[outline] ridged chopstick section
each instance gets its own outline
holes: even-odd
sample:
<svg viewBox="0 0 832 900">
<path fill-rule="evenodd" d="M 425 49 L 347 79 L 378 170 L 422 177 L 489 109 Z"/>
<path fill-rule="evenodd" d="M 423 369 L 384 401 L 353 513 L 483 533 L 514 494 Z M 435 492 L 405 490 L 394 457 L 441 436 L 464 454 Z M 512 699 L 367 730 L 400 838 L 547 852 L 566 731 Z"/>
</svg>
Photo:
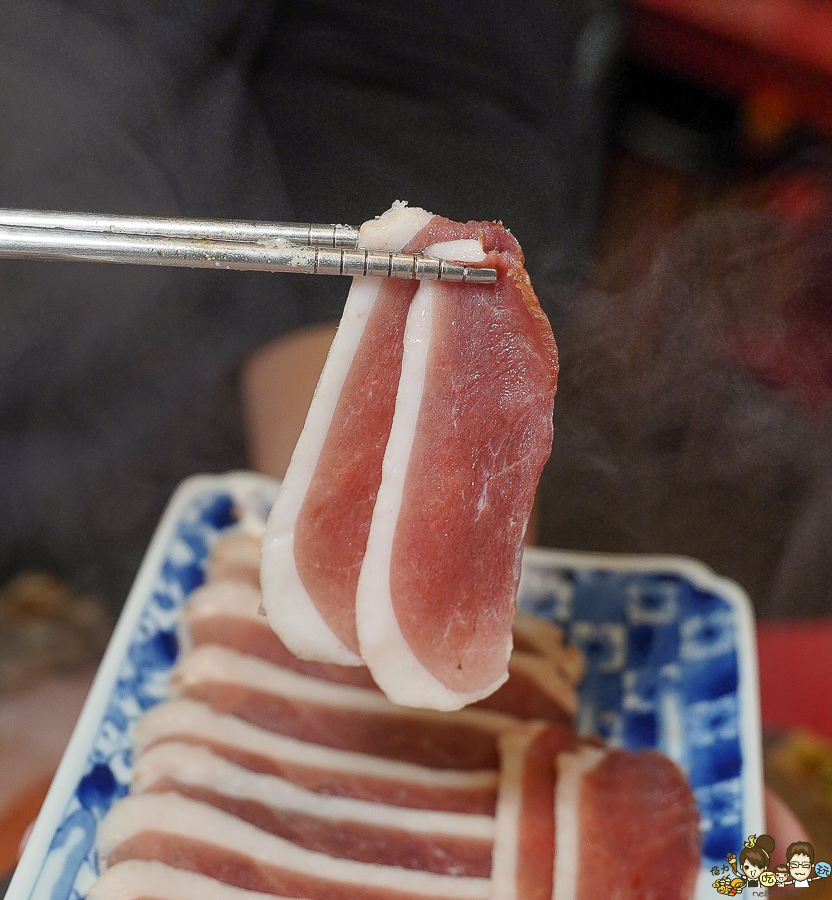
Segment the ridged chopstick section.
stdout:
<svg viewBox="0 0 832 900">
<path fill-rule="evenodd" d="M 0 258 L 98 262 L 308 274 L 323 274 L 492 284 L 497 278 L 496 270 L 451 263 L 419 255 L 358 249 L 359 229 L 343 225 L 154 218 L 0 209 Z"/>
</svg>

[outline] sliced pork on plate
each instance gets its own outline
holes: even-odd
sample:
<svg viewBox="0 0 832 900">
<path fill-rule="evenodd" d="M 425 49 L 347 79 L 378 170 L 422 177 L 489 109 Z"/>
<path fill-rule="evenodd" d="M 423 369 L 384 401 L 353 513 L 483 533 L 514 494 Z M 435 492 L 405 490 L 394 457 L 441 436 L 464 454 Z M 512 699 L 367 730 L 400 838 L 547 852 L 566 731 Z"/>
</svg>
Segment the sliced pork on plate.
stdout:
<svg viewBox="0 0 832 900">
<path fill-rule="evenodd" d="M 577 735 L 569 729 L 548 725 L 544 722 L 532 722 L 507 730 L 499 739 L 500 773 L 492 866 L 492 898 L 502 900 L 551 900 L 552 893 L 555 839 L 555 791 L 556 775 L 553 763 L 559 752 L 572 749 L 579 745 Z"/>
<path fill-rule="evenodd" d="M 247 581 L 220 578 L 203 585 L 190 595 L 179 627 L 180 647 L 187 649 L 207 644 L 221 645 L 318 679 L 379 690 L 366 666 L 357 667 L 297 659 L 271 629 L 265 617 L 258 613 L 263 599 L 257 586 Z M 480 701 L 477 705 L 527 719 L 571 722 L 577 707 L 576 683 L 580 672 L 580 655 L 575 648 L 564 645 L 561 631 L 552 625 L 540 633 L 549 639 L 537 647 L 527 643 L 528 650 L 514 649 L 509 664 L 509 679 L 499 690 Z M 514 634 L 527 632 L 529 615 L 520 613 L 515 617 Z"/>
<path fill-rule="evenodd" d="M 612 896 L 645 900 L 685 900 L 692 898 L 700 863 L 701 843 L 697 803 L 682 771 L 669 759 L 655 750 L 632 751 L 584 747 L 574 752 L 561 753 L 557 758 L 555 817 L 557 824 L 555 846 L 553 900 L 605 900 Z"/>
<path fill-rule="evenodd" d="M 172 695 L 206 703 L 217 712 L 229 714 L 262 728 L 307 742 L 439 768 L 497 768 L 496 737 L 504 728 L 520 720 L 500 712 L 479 709 L 461 710 L 451 717 L 433 710 L 407 708 L 393 704 L 378 691 L 311 678 L 256 658 L 214 645 L 201 645 L 184 656 L 174 671 L 171 682 Z"/>
<path fill-rule="evenodd" d="M 504 732 L 499 741 L 501 759 L 492 866 L 492 900 L 687 900 L 692 897 L 699 869 L 701 841 L 696 801 L 681 769 L 657 751 L 605 749 L 598 742 L 581 740 L 572 730 L 533 721 Z"/>
<path fill-rule="evenodd" d="M 102 868 L 129 860 L 153 860 L 178 868 L 209 876 L 238 888 L 288 897 L 303 897 L 315 900 L 488 900 L 489 879 L 439 874 L 336 857 L 307 849 L 269 833 L 212 806 L 171 793 L 130 795 L 114 805 L 99 827 L 98 844 Z"/>
<path fill-rule="evenodd" d="M 479 814 L 493 814 L 496 800 L 497 774 L 495 769 L 463 769 L 439 768 L 387 759 L 379 756 L 316 744 L 268 731 L 230 715 L 217 713 L 205 704 L 187 700 L 169 700 L 150 709 L 137 723 L 134 738 L 134 752 L 138 756 L 166 743 L 185 743 L 207 748 L 214 754 L 256 773 L 275 775 L 324 796 L 349 797 L 412 809 L 430 809 Z"/>
<path fill-rule="evenodd" d="M 266 526 L 259 577 L 250 535 L 229 536 L 211 552 L 206 585 L 192 592 L 179 623 L 181 655 L 171 675 L 168 698 L 145 713 L 135 725 L 131 794 L 115 803 L 100 824 L 97 846 L 102 874 L 89 900 L 282 900 L 584 900 L 615 896 L 627 900 L 681 900 L 690 896 L 699 864 L 698 822 L 693 797 L 680 769 L 660 755 L 607 750 L 577 735 L 571 725 L 584 661 L 556 626 L 514 614 L 523 539 L 539 474 L 551 447 L 558 354 L 510 233 L 494 223 L 456 223 L 400 205 L 362 229 L 365 247 L 414 250 L 499 271 L 494 286 L 356 278 L 300 440 Z"/>
<path fill-rule="evenodd" d="M 203 748 L 182 742 L 159 743 L 137 759 L 130 793 L 174 793 L 215 806 L 257 827 L 307 849 L 354 860 L 453 875 L 486 877 L 490 874 L 494 821 L 491 816 L 433 810 L 410 809 L 354 798 L 321 795 L 276 776 L 253 772 Z"/>
</svg>

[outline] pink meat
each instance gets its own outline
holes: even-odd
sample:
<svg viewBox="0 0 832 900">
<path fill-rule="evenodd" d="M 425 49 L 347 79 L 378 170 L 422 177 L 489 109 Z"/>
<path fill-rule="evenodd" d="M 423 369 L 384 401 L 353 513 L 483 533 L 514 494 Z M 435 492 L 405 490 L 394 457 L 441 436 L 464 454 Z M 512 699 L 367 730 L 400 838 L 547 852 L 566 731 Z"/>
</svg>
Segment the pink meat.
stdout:
<svg viewBox="0 0 832 900">
<path fill-rule="evenodd" d="M 500 271 L 497 285 L 462 285 L 423 281 L 410 308 L 395 415 L 385 453 L 384 468 L 358 584 L 356 612 L 361 654 L 383 691 L 397 703 L 453 710 L 493 692 L 506 679 L 523 539 L 539 475 L 551 448 L 553 403 L 557 377 L 557 353 L 551 330 L 523 269 L 519 245 L 501 226 L 483 223 L 456 224 L 435 217 L 429 227 L 432 255 L 443 255 L 443 242 L 476 239 L 487 254 L 485 261 Z"/>
<path fill-rule="evenodd" d="M 481 708 L 508 713 L 521 719 L 533 720 L 538 719 L 562 725 L 569 725 L 577 709 L 577 697 L 573 685 L 565 681 L 558 667 L 545 657 L 514 651 L 509 661 L 509 678 L 497 691 L 476 703 L 473 708 Z"/>
<path fill-rule="evenodd" d="M 540 723 L 528 723 L 505 732 L 500 739 L 500 770 L 493 863 L 494 895 L 503 900 L 551 900 L 555 846 L 555 761 L 559 753 L 575 748 L 579 740 L 573 731 Z"/>
<path fill-rule="evenodd" d="M 156 861 L 130 860 L 109 867 L 92 886 L 86 895 L 86 900 L 195 900 L 280 900 L 273 895 L 244 891 L 203 875 L 171 867 Z"/>
<path fill-rule="evenodd" d="M 501 731 L 519 721 L 504 714 L 482 710 L 464 710 L 451 717 L 431 711 L 397 707 L 377 692 L 351 686 L 322 682 L 221 647 L 206 645 L 187 653 L 175 669 L 171 683 L 172 695 L 205 702 L 218 712 L 230 714 L 265 729 L 311 743 L 439 768 L 482 769 L 497 767 L 496 737 Z"/>
<path fill-rule="evenodd" d="M 700 835 L 696 801 L 681 770 L 659 751 L 633 752 L 587 748 L 559 756 L 556 801 L 557 832 L 553 899 L 558 900 L 607 900 L 611 895 L 624 900 L 688 900 L 692 897 L 700 863 Z"/>
<path fill-rule="evenodd" d="M 134 740 L 136 754 L 170 741 L 206 747 L 216 754 L 253 772 L 276 775 L 322 795 L 353 798 L 410 808 L 492 815 L 495 807 L 497 774 L 494 770 L 435 769 L 306 743 L 265 731 L 234 717 L 217 714 L 204 704 L 183 700 L 172 700 L 153 707 L 137 723 Z"/>
<path fill-rule="evenodd" d="M 99 857 L 104 868 L 126 860 L 155 860 L 176 868 L 197 872 L 246 890 L 319 900 L 458 900 L 487 900 L 489 888 L 489 879 L 450 876 L 335 858 L 299 847 L 212 807 L 173 794 L 147 795 L 126 797 L 113 807 L 101 823 L 98 834 Z"/>
<path fill-rule="evenodd" d="M 180 625 L 181 643 L 184 648 L 214 643 L 260 658 L 302 674 L 328 681 L 379 690 L 366 668 L 300 660 L 289 651 L 260 614 L 261 594 L 252 584 L 220 580 L 196 589 L 189 598 Z M 566 648 L 554 646 L 549 654 L 514 652 L 509 663 L 509 680 L 493 694 L 478 702 L 478 706 L 507 713 L 525 719 L 538 719 L 567 724 L 575 713 L 577 700 L 574 687 L 564 670 L 572 663 Z"/>
<path fill-rule="evenodd" d="M 491 842 L 453 837 L 415 835 L 400 829 L 383 829 L 363 823 L 332 823 L 308 813 L 272 809 L 258 800 L 233 798 L 219 794 L 210 786 L 183 785 L 163 780 L 149 790 L 154 793 L 163 793 L 173 790 L 182 796 L 209 804 L 257 827 L 302 847 L 335 857 L 449 875 L 487 877 L 490 872 Z"/>
<path fill-rule="evenodd" d="M 498 224 L 473 222 L 463 225 L 399 206 L 363 228 L 369 246 L 426 251 L 435 256 L 494 266 L 500 272 L 497 285 L 383 282 L 361 278 L 355 282 L 300 439 L 264 535 L 261 578 L 270 623 L 291 651 L 302 658 L 347 665 L 366 663 L 381 689 L 396 703 L 446 710 L 457 709 L 493 693 L 506 678 L 522 542 L 539 474 L 551 448 L 553 401 L 557 378 L 557 352 L 551 330 L 531 287 L 517 242 Z"/>
<path fill-rule="evenodd" d="M 484 816 L 407 809 L 348 798 L 325 797 L 273 776 L 250 772 L 204 749 L 178 743 L 162 744 L 139 756 L 131 787 L 131 793 L 172 791 L 219 808 L 257 827 L 306 848 L 333 856 L 452 875 L 486 877 L 490 874 L 494 819 Z"/>
</svg>

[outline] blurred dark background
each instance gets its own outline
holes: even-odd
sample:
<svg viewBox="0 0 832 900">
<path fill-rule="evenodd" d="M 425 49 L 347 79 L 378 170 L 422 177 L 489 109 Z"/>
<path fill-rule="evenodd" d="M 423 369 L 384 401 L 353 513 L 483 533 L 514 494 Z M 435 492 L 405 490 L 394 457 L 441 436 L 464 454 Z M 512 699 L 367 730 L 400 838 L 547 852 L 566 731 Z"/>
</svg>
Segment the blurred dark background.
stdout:
<svg viewBox="0 0 832 900">
<path fill-rule="evenodd" d="M 832 249 L 830 179 L 832 8 L 821 3 L 720 3 L 635 0 L 626 9 L 624 41 L 614 80 L 609 148 L 598 225 L 583 290 L 569 295 L 559 307 L 562 372 L 556 417 L 556 443 L 549 469 L 541 531 L 544 544 L 597 550 L 682 553 L 696 557 L 745 586 L 762 618 L 826 616 L 832 607 L 827 553 L 832 529 L 829 428 L 832 394 Z"/>
</svg>

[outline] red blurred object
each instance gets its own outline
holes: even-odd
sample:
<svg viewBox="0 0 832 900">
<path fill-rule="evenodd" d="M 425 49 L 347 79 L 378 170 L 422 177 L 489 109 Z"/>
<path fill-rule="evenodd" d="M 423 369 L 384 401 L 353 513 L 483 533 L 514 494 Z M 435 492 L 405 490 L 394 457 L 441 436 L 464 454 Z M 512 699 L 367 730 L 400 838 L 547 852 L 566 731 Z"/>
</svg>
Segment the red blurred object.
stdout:
<svg viewBox="0 0 832 900">
<path fill-rule="evenodd" d="M 796 729 L 808 729 L 821 736 L 832 738 L 832 619 L 761 621 L 757 626 L 762 722 L 765 730 Z"/>
<path fill-rule="evenodd" d="M 668 70 L 744 101 L 749 139 L 766 143 L 777 138 L 796 121 L 805 121 L 826 135 L 832 135 L 832 5 L 818 0 L 629 0 L 629 47 L 638 56 Z"/>
<path fill-rule="evenodd" d="M 822 223 L 832 210 L 832 185 L 827 174 L 808 170 L 793 173 L 777 179 L 770 185 L 763 198 L 765 205 L 775 214 L 792 227 L 804 233 Z"/>
<path fill-rule="evenodd" d="M 796 399 L 811 413 L 827 418 L 832 412 L 832 274 L 832 249 L 829 245 L 829 236 L 832 231 L 832 185 L 828 173 L 806 170 L 777 177 L 769 183 L 762 198 L 764 205 L 784 222 L 808 251 L 802 278 L 774 320 L 763 316 L 759 323 L 747 323 L 728 337 L 735 359 L 757 380 Z"/>
</svg>

